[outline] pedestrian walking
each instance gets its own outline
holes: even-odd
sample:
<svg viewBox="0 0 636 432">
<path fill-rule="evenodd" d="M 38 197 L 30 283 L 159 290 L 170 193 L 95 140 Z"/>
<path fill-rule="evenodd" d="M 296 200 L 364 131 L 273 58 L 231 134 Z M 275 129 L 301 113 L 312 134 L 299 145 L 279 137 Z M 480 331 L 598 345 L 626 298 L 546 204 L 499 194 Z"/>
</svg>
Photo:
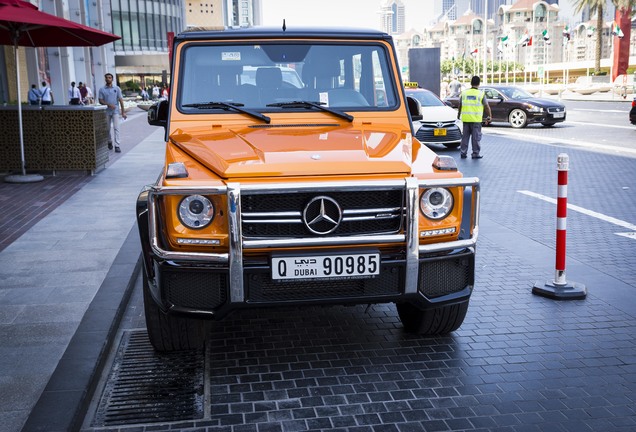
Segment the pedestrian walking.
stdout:
<svg viewBox="0 0 636 432">
<path fill-rule="evenodd" d="M 480 152 L 481 129 L 482 126 L 484 109 L 486 110 L 487 116 L 485 120 L 486 125 L 490 122 L 492 114 L 484 92 L 478 89 L 480 82 L 479 76 L 473 76 L 471 80 L 471 88 L 464 90 L 461 94 L 458 111 L 458 119 L 461 119 L 463 123 L 463 133 L 460 148 L 461 158 L 467 158 L 468 144 L 470 138 L 472 146 L 472 153 L 471 157 L 474 159 L 482 159 Z"/>
<path fill-rule="evenodd" d="M 94 96 L 92 91 L 90 87 L 85 84 L 84 83 L 84 87 L 86 90 L 86 96 L 84 102 L 84 104 L 89 105 L 89 104 L 92 105 L 94 101 Z"/>
<path fill-rule="evenodd" d="M 461 88 L 462 86 L 456 76 L 453 76 L 452 80 L 451 81 L 448 85 L 449 98 L 450 97 L 459 97 L 461 93 Z"/>
<path fill-rule="evenodd" d="M 52 105 L 54 102 L 54 98 L 52 90 L 50 88 L 44 80 L 40 89 L 41 97 L 41 104 L 44 105 Z"/>
<path fill-rule="evenodd" d="M 79 105 L 80 103 L 81 97 L 80 90 L 74 85 L 77 84 L 73 81 L 70 86 L 68 90 L 68 94 L 69 102 L 70 105 Z"/>
<path fill-rule="evenodd" d="M 85 85 L 81 82 L 78 83 L 78 87 L 80 94 L 80 104 L 84 105 L 86 103 L 87 91 Z"/>
<path fill-rule="evenodd" d="M 34 83 L 28 93 L 28 100 L 30 105 L 40 105 L 41 101 L 41 96 L 42 96 L 40 91 Z"/>
<path fill-rule="evenodd" d="M 98 92 L 98 99 L 99 103 L 107 106 L 107 110 L 109 133 L 112 125 L 114 137 L 109 142 L 108 147 L 110 151 L 113 147 L 113 141 L 115 144 L 115 152 L 120 153 L 120 132 L 119 128 L 120 124 L 120 118 L 126 119 L 127 116 L 124 110 L 124 103 L 121 90 L 118 86 L 113 84 L 113 75 L 110 73 L 105 73 L 105 86 L 101 87 Z"/>
</svg>

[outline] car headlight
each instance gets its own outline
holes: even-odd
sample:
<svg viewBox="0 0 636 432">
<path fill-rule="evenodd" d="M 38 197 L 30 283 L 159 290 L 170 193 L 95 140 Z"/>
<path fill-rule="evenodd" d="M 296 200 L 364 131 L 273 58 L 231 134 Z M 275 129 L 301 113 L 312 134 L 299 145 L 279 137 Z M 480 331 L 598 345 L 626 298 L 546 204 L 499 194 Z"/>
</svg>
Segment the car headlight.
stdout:
<svg viewBox="0 0 636 432">
<path fill-rule="evenodd" d="M 452 210 L 454 202 L 453 196 L 446 188 L 430 188 L 423 192 L 420 199 L 420 209 L 423 215 L 432 220 L 438 220 L 447 216 Z"/>
<path fill-rule="evenodd" d="M 193 229 L 200 229 L 210 224 L 214 217 L 215 210 L 211 201 L 206 197 L 199 195 L 191 195 L 182 199 L 178 208 L 178 215 L 181 222 L 186 226 Z"/>
<path fill-rule="evenodd" d="M 540 107 L 530 104 L 525 104 L 526 109 L 530 112 L 540 112 L 544 109 L 541 107 Z"/>
</svg>

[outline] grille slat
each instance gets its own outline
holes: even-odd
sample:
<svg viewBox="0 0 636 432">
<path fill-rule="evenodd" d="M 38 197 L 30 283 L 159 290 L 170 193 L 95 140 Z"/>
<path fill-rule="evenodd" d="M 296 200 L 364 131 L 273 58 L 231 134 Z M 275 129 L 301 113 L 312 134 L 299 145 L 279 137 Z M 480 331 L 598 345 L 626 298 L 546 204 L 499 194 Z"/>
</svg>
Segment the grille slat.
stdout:
<svg viewBox="0 0 636 432">
<path fill-rule="evenodd" d="M 343 220 L 339 227 L 329 235 L 335 236 L 356 235 L 389 234 L 398 232 L 402 226 L 404 210 L 404 192 L 400 189 L 395 190 L 386 190 L 351 192 L 307 192 L 280 194 L 243 194 L 241 203 L 243 236 L 249 238 L 311 237 L 316 236 L 305 225 L 302 220 L 303 212 L 308 203 L 317 196 L 327 196 L 337 201 L 343 212 Z"/>
<path fill-rule="evenodd" d="M 375 297 L 391 295 L 395 295 L 399 293 L 403 284 L 402 278 L 403 272 L 400 265 L 382 267 L 379 277 L 364 279 L 338 280 L 310 280 L 288 281 L 281 282 L 272 280 L 269 273 L 255 273 L 246 278 L 248 285 L 248 297 L 250 302 L 272 302 L 312 300 L 340 299 L 344 300 L 355 297 Z"/>
<path fill-rule="evenodd" d="M 431 125 L 424 125 L 417 130 L 416 134 L 416 138 L 420 141 L 434 143 L 440 143 L 461 140 L 462 137 L 461 132 L 457 126 L 453 124 L 452 126 L 445 126 L 446 130 L 446 136 L 434 136 L 434 129 L 438 127 Z"/>
<path fill-rule="evenodd" d="M 419 284 L 421 292 L 428 298 L 434 298 L 461 291 L 468 285 L 472 285 L 473 265 L 472 261 L 467 257 L 454 257 L 449 259 L 433 260 L 420 262 L 419 271 Z"/>
</svg>

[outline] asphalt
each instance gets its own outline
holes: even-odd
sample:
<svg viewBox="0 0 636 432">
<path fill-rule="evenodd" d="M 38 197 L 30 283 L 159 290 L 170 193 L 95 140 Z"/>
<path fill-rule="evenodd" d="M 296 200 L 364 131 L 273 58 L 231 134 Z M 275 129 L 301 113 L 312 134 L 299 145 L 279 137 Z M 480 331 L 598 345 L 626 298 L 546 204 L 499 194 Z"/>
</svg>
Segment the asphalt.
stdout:
<svg viewBox="0 0 636 432">
<path fill-rule="evenodd" d="M 0 432 L 79 430 L 108 353 L 112 350 L 117 327 L 137 281 L 140 265 L 133 203 L 143 185 L 154 182 L 161 169 L 164 153 L 162 129 L 146 127 L 144 113 L 140 111 L 124 124 L 123 154 L 113 156 L 107 167 L 93 177 L 73 179 L 62 185 L 47 176 L 39 188 L 61 189 L 60 193 L 43 194 L 29 201 L 34 192 L 0 186 L 0 200 L 30 214 L 29 219 L 16 229 L 24 231 L 0 248 Z M 490 388 L 498 378 L 512 386 L 516 378 L 527 373 L 530 378 L 561 381 L 565 375 L 578 383 L 591 373 L 605 377 L 594 382 L 610 407 L 600 412 L 593 390 L 586 387 L 584 395 L 548 389 L 557 407 L 577 409 L 575 403 L 587 404 L 595 420 L 567 430 L 636 430 L 636 355 L 632 336 L 636 314 L 636 274 L 633 269 L 633 239 L 625 238 L 621 251 L 603 249 L 604 235 L 615 235 L 601 222 L 582 221 L 573 215 L 572 243 L 568 243 L 568 273 L 591 290 L 587 301 L 555 306 L 551 301 L 528 296 L 532 282 L 551 278 L 553 220 L 526 220 L 524 211 L 537 204 L 527 204 L 515 189 L 522 177 L 502 178 L 499 165 L 508 159 L 509 143 L 498 137 L 486 137 L 485 160 L 459 162 L 464 173 L 484 177 L 483 189 L 505 184 L 512 194 L 504 199 L 493 194 L 484 197 L 478 278 L 481 287 L 452 351 L 471 358 L 468 363 L 481 370 L 472 385 Z M 599 165 L 621 185 L 634 161 L 578 150 L 572 152 L 574 166 Z M 524 157 L 540 157 L 552 168 L 557 147 L 518 145 L 514 162 L 522 167 Z M 620 191 L 600 190 L 597 179 L 591 178 L 580 188 L 592 192 L 590 202 L 621 202 Z M 363 327 L 353 336 L 349 320 L 342 325 L 330 319 L 337 345 L 346 337 L 375 337 Z M 534 187 L 550 196 L 555 190 L 551 181 L 540 177 L 537 170 L 530 176 Z M 615 216 L 633 222 L 634 202 L 628 199 Z M 379 309 L 359 313 L 367 319 L 385 320 L 392 313 Z M 383 329 L 377 350 L 386 345 L 386 327 L 375 323 L 370 327 Z M 47 210 L 31 215 L 27 209 L 38 204 Z M 0 212 L 0 227 L 12 217 L 7 211 Z M 531 405 L 521 396 L 513 402 L 520 407 Z M 406 361 L 401 351 L 389 363 Z M 226 323 L 229 335 L 237 320 Z M 489 414 L 490 421 L 508 419 Z M 218 372 L 230 376 L 235 370 Z"/>
</svg>

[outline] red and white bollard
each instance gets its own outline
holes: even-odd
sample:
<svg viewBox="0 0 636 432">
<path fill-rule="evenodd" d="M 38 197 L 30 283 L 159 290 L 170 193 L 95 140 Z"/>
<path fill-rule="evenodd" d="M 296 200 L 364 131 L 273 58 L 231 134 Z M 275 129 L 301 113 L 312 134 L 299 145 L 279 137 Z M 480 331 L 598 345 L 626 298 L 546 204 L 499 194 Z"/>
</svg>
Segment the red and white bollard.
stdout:
<svg viewBox="0 0 636 432">
<path fill-rule="evenodd" d="M 555 277 L 553 281 L 549 281 L 542 285 L 536 282 L 531 292 L 535 294 L 558 300 L 563 300 L 584 299 L 586 296 L 586 289 L 584 285 L 574 282 L 569 284 L 566 280 L 566 231 L 567 209 L 567 187 L 568 181 L 569 159 L 568 154 L 560 153 L 557 158 L 558 183 L 557 204 L 556 250 Z"/>
</svg>

